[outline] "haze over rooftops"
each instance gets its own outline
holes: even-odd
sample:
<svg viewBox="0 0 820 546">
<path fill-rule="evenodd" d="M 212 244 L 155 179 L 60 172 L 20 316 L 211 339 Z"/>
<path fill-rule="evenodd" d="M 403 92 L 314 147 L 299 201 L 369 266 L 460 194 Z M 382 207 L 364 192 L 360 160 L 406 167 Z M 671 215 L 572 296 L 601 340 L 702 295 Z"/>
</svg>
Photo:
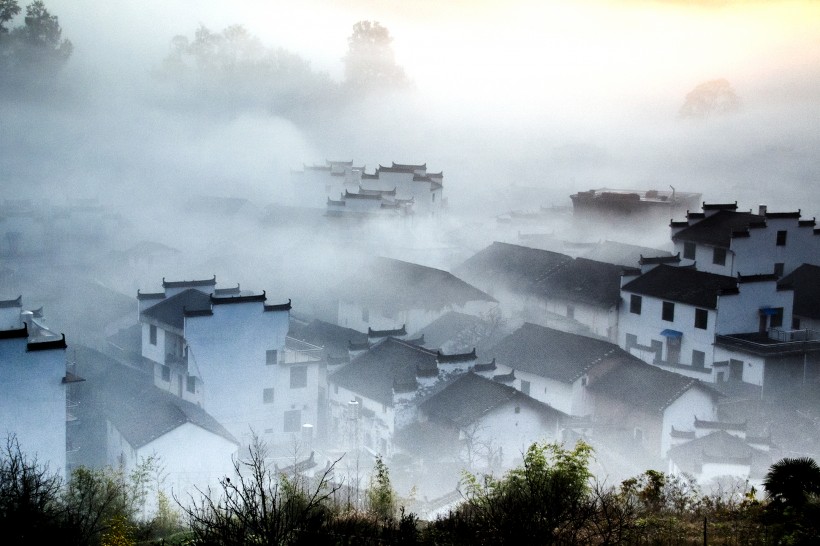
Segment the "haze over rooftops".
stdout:
<svg viewBox="0 0 820 546">
<path fill-rule="evenodd" d="M 771 455 L 763 451 L 753 448 L 744 440 L 724 431 L 720 430 L 671 448 L 668 453 L 668 457 L 673 460 L 681 471 L 695 475 L 700 473 L 704 464 L 709 463 L 750 465 L 749 477 L 755 479 L 763 478 L 772 462 Z"/>
<path fill-rule="evenodd" d="M 700 271 L 687 267 L 675 267 L 662 264 L 623 285 L 623 291 L 639 294 L 709 309 L 716 309 L 718 296 L 722 294 L 738 294 L 738 278 Z"/>
<path fill-rule="evenodd" d="M 649 413 L 658 413 L 662 412 L 689 389 L 695 387 L 704 389 L 714 397 L 721 396 L 718 392 L 696 379 L 683 376 L 643 362 L 634 358 L 624 359 L 617 365 L 589 383 L 588 387 L 592 392 L 602 394 L 613 399 L 619 400 Z"/>
<path fill-rule="evenodd" d="M 751 224 L 764 221 L 764 217 L 749 213 L 722 209 L 717 212 L 674 234 L 671 238 L 676 241 L 686 241 L 724 248 L 729 248 L 733 232 L 744 230 Z"/>
<path fill-rule="evenodd" d="M 353 360 L 345 367 L 328 378 L 330 382 L 365 397 L 382 403 L 388 406 L 393 406 L 393 384 L 415 384 L 418 369 L 436 369 L 436 352 L 393 338 L 386 338 L 385 340 Z"/>
<path fill-rule="evenodd" d="M 513 289 L 525 291 L 531 291 L 534 284 L 555 270 L 562 264 L 572 261 L 571 257 L 560 253 L 500 242 L 493 242 L 492 244 L 475 254 L 453 269 L 454 274 L 482 284 L 491 283 L 502 283 Z"/>
<path fill-rule="evenodd" d="M 472 301 L 496 302 L 496 300 L 482 291 L 445 271 L 409 262 L 387 258 L 376 258 L 344 282 L 340 288 L 342 293 L 340 297 L 346 301 L 353 301 L 372 308 L 391 310 L 422 308 L 427 309 L 440 309 L 453 305 L 462 305 Z"/>
<path fill-rule="evenodd" d="M 526 323 L 516 331 L 502 339 L 494 348 L 492 352 L 498 363 L 519 371 L 527 372 L 566 383 L 571 383 L 581 377 L 591 368 L 604 360 L 619 359 L 636 360 L 634 357 L 616 345 L 606 341 L 561 331 L 529 323 Z"/>
<path fill-rule="evenodd" d="M 209 295 L 194 288 L 189 288 L 154 305 L 143 311 L 141 318 L 145 319 L 149 322 L 156 322 L 164 324 L 180 330 L 184 330 L 184 318 L 185 312 L 198 312 L 211 310 L 211 299 Z"/>
<path fill-rule="evenodd" d="M 547 300 L 556 298 L 608 308 L 619 305 L 620 299 L 620 288 L 621 276 L 624 271 L 624 266 L 580 258 L 576 258 L 571 261 L 563 263 L 548 275 L 538 280 L 534 288 L 535 292 Z"/>
<path fill-rule="evenodd" d="M 441 390 L 420 404 L 419 409 L 432 418 L 450 423 L 458 427 L 464 427 L 473 423 L 492 410 L 508 402 L 513 402 L 539 410 L 545 415 L 559 419 L 567 416 L 564 413 L 533 399 L 514 388 L 478 375 L 472 372 L 467 372 L 450 383 Z"/>
</svg>

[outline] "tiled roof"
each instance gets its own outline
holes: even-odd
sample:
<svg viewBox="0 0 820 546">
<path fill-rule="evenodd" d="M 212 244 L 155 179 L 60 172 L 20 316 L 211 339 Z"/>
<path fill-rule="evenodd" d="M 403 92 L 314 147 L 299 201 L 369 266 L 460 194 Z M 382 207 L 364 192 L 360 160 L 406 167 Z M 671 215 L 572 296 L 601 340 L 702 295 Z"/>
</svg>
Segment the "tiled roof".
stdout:
<svg viewBox="0 0 820 546">
<path fill-rule="evenodd" d="M 622 361 L 617 365 L 589 383 L 588 389 L 595 394 L 619 400 L 648 413 L 661 413 L 689 389 L 695 387 L 704 389 L 714 397 L 721 396 L 718 392 L 696 379 L 691 378 L 644 363 L 633 357 Z"/>
<path fill-rule="evenodd" d="M 721 430 L 717 431 L 683 444 L 671 448 L 668 453 L 668 457 L 683 471 L 694 475 L 700 473 L 703 463 L 716 462 L 731 464 L 745 464 L 750 466 L 750 478 L 762 478 L 771 464 L 771 455 L 751 447 L 742 439 Z"/>
<path fill-rule="evenodd" d="M 0 300 L 0 308 L 22 307 L 22 297 L 20 294 L 16 299 L 8 300 Z"/>
<path fill-rule="evenodd" d="M 351 363 L 328 378 L 330 382 L 370 399 L 392 406 L 392 391 L 394 383 L 403 384 L 415 383 L 417 369 L 429 369 L 436 366 L 436 352 L 393 338 L 386 339 L 355 359 Z"/>
<path fill-rule="evenodd" d="M 547 300 L 558 299 L 608 308 L 618 305 L 620 298 L 620 288 L 621 276 L 624 270 L 624 266 L 580 258 L 563 263 L 549 275 L 539 279 L 533 288 L 541 297 Z"/>
<path fill-rule="evenodd" d="M 526 322 L 522 327 L 500 341 L 495 347 L 491 355 L 497 359 L 498 363 L 520 371 L 527 372 L 566 383 L 572 383 L 597 364 L 605 360 L 616 358 L 634 358 L 614 344 L 605 341 L 560 331 Z"/>
<path fill-rule="evenodd" d="M 689 241 L 712 246 L 729 248 L 733 232 L 743 230 L 751 224 L 763 221 L 763 217 L 749 213 L 726 210 L 721 210 L 705 218 L 673 235 L 672 239 L 676 241 Z"/>
<path fill-rule="evenodd" d="M 308 324 L 292 319 L 290 323 L 288 336 L 319 346 L 324 346 L 329 355 L 338 357 L 342 356 L 346 359 L 348 355 L 348 342 L 367 343 L 367 335 L 359 331 L 319 320 L 314 320 Z"/>
<path fill-rule="evenodd" d="M 511 289 L 530 293 L 533 289 L 533 285 L 554 271 L 561 265 L 572 261 L 572 257 L 559 253 L 500 242 L 493 242 L 492 244 L 474 255 L 453 270 L 454 274 L 473 282 L 486 286 L 498 283 L 502 283 Z"/>
<path fill-rule="evenodd" d="M 32 352 L 36 351 L 55 350 L 63 350 L 67 348 L 67 345 L 65 339 L 65 334 L 62 334 L 60 339 L 37 341 L 30 341 L 27 345 L 27 351 Z"/>
<path fill-rule="evenodd" d="M 153 384 L 151 376 L 127 367 L 100 353 L 86 347 L 78 346 L 77 353 L 78 371 L 87 381 L 89 388 L 93 387 L 93 395 L 105 417 L 109 419 L 132 446 L 139 448 L 182 425 L 190 423 L 238 444 L 237 440 L 209 414 L 199 406 L 157 388 Z"/>
<path fill-rule="evenodd" d="M 392 161 L 392 168 L 399 169 L 426 170 L 427 166 L 426 162 L 425 164 L 399 164 Z"/>
<path fill-rule="evenodd" d="M 365 307 L 380 309 L 386 312 L 393 312 L 405 309 L 422 309 L 439 310 L 454 305 L 463 305 L 471 301 L 482 301 L 495 302 L 493 298 L 480 290 L 445 271 L 413 263 L 387 258 L 377 258 L 364 267 L 353 277 L 344 283 L 342 300 L 351 301 Z"/>
<path fill-rule="evenodd" d="M 793 314 L 797 316 L 815 319 L 820 319 L 820 266 L 808 264 L 803 264 L 784 277 L 778 282 L 778 286 L 791 287 L 794 291 L 794 303 Z"/>
<path fill-rule="evenodd" d="M 641 258 L 648 259 L 662 257 L 672 257 L 671 253 L 663 250 L 629 244 L 613 241 L 603 241 L 581 256 L 587 259 L 619 265 L 626 267 L 637 267 Z"/>
<path fill-rule="evenodd" d="M 216 286 L 216 276 L 210 279 L 183 281 L 166 281 L 163 276 L 162 283 L 163 288 L 188 288 L 202 286 Z"/>
<path fill-rule="evenodd" d="M 419 409 L 432 419 L 449 423 L 458 427 L 464 427 L 473 423 L 492 410 L 510 402 L 531 407 L 541 412 L 545 418 L 559 419 L 566 417 L 564 413 L 533 399 L 514 388 L 496 381 L 490 380 L 471 372 L 467 372 L 449 384 L 443 389 L 420 404 Z"/>
<path fill-rule="evenodd" d="M 150 321 L 154 321 L 171 326 L 179 330 L 184 329 L 184 315 L 185 311 L 192 312 L 211 310 L 211 299 L 209 295 L 193 288 L 189 288 L 171 297 L 166 299 L 143 311 L 142 316 Z"/>
<path fill-rule="evenodd" d="M 720 294 L 737 293 L 737 278 L 699 271 L 688 267 L 675 267 L 662 264 L 622 286 L 624 291 L 704 308 L 715 309 L 717 305 L 717 299 Z"/>
</svg>

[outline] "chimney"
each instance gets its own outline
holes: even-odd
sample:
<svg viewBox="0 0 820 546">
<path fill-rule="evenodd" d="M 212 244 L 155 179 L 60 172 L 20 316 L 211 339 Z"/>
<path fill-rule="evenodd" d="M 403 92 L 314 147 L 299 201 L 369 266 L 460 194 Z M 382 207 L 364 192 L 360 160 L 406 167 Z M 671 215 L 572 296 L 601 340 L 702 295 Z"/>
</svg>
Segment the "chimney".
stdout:
<svg viewBox="0 0 820 546">
<path fill-rule="evenodd" d="M 758 215 L 761 216 L 765 216 L 767 212 L 767 205 L 763 204 L 760 204 L 759 206 L 759 210 Z"/>
</svg>

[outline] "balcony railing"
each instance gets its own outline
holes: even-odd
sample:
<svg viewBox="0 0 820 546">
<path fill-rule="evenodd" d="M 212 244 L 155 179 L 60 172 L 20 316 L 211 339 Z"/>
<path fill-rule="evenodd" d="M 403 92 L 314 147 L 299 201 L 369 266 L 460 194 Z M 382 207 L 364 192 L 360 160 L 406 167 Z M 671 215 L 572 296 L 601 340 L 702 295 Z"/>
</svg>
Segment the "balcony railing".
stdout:
<svg viewBox="0 0 820 546">
<path fill-rule="evenodd" d="M 287 336 L 284 351 L 279 356 L 279 364 L 288 364 L 312 362 L 319 362 L 324 360 L 326 355 L 324 348 L 299 340 Z"/>
<path fill-rule="evenodd" d="M 820 351 L 820 332 L 806 329 L 800 330 L 786 330 L 778 328 L 772 328 L 766 333 L 741 333 L 715 336 L 716 345 L 744 350 L 756 354 L 764 355 L 789 354 Z"/>
</svg>

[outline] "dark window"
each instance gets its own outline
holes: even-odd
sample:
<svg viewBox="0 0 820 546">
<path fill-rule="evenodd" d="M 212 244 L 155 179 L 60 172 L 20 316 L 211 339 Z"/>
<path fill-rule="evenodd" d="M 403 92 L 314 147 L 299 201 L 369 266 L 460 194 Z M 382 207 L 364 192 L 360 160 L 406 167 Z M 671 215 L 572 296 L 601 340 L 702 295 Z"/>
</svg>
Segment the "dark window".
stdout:
<svg viewBox="0 0 820 546">
<path fill-rule="evenodd" d="M 149 340 L 150 344 L 155 345 L 157 345 L 157 327 L 154 325 L 149 325 Z"/>
<path fill-rule="evenodd" d="M 170 382 L 170 377 L 171 373 L 170 367 L 166 365 L 162 365 L 162 379 L 163 381 Z"/>
<path fill-rule="evenodd" d="M 637 336 L 633 334 L 626 334 L 625 342 L 627 350 L 628 349 L 637 346 L 638 342 L 637 340 Z"/>
<path fill-rule="evenodd" d="M 729 379 L 733 381 L 742 381 L 743 371 L 743 361 L 734 359 L 730 359 L 729 363 L 730 365 L 729 375 Z"/>
<path fill-rule="evenodd" d="M 776 245 L 779 246 L 784 246 L 786 245 L 787 237 L 787 231 L 783 230 L 779 231 L 777 231 L 776 240 Z"/>
<path fill-rule="evenodd" d="M 290 368 L 290 388 L 302 388 L 307 386 L 307 366 L 294 366 Z"/>
<path fill-rule="evenodd" d="M 696 256 L 696 244 L 693 242 L 684 242 L 683 253 L 683 259 L 690 259 L 694 260 Z"/>
<path fill-rule="evenodd" d="M 783 308 L 776 308 L 770 318 L 770 327 L 774 328 L 778 328 L 782 327 L 783 323 Z"/>
<path fill-rule="evenodd" d="M 672 322 L 674 321 L 674 303 L 670 302 L 663 302 L 662 313 L 662 320 Z"/>
<path fill-rule="evenodd" d="M 637 295 L 631 295 L 630 300 L 630 313 L 637 314 L 641 314 L 642 301 L 642 297 Z"/>
<path fill-rule="evenodd" d="M 267 350 L 266 353 L 266 364 L 269 365 L 273 365 L 277 363 L 278 359 L 278 351 L 276 350 Z"/>
<path fill-rule="evenodd" d="M 655 353 L 658 360 L 660 360 L 662 354 L 663 342 L 658 340 L 651 340 L 650 343 L 651 351 Z"/>
<path fill-rule="evenodd" d="M 530 395 L 530 382 L 528 381 L 522 380 L 521 383 L 521 392 L 526 395 Z"/>
<path fill-rule="evenodd" d="M 705 352 L 697 350 L 692 350 L 692 366 L 698 368 L 705 368 Z"/>
<path fill-rule="evenodd" d="M 272 404 L 274 401 L 274 389 L 272 388 L 267 388 L 263 389 L 263 403 L 268 404 Z"/>
<path fill-rule="evenodd" d="M 694 324 L 695 328 L 702 329 L 707 329 L 708 321 L 708 311 L 704 309 L 695 309 L 695 319 Z"/>
<path fill-rule="evenodd" d="M 295 433 L 299 432 L 301 427 L 301 410 L 292 410 L 284 412 L 284 432 Z"/>
<path fill-rule="evenodd" d="M 187 391 L 191 393 L 195 393 L 196 391 L 196 381 L 195 377 L 191 376 L 187 376 L 187 383 L 186 387 Z"/>
<path fill-rule="evenodd" d="M 774 266 L 774 274 L 778 276 L 779 277 L 783 276 L 784 272 L 784 268 L 785 264 L 783 263 L 775 263 Z"/>
<path fill-rule="evenodd" d="M 713 264 L 720 265 L 725 265 L 726 257 L 726 248 L 720 248 L 716 247 L 713 251 Z"/>
</svg>

